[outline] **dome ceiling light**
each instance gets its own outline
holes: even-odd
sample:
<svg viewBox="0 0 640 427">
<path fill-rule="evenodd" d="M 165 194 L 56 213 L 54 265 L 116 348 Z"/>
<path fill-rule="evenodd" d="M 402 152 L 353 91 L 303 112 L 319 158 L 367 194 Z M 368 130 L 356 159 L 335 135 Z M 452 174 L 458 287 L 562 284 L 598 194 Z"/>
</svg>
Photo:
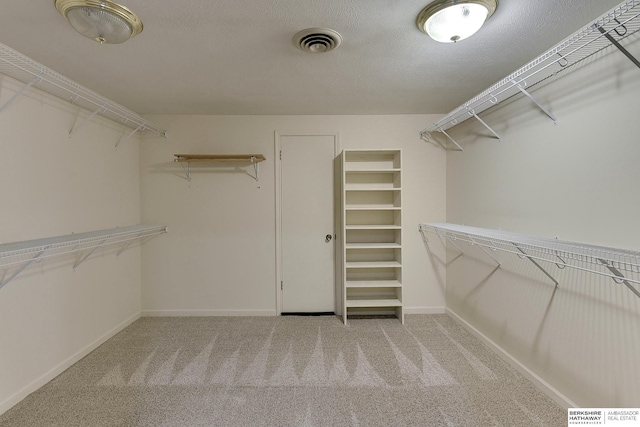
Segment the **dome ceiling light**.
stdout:
<svg viewBox="0 0 640 427">
<path fill-rule="evenodd" d="M 143 31 L 143 24 L 139 17 L 127 8 L 114 2 L 106 0 L 54 0 L 56 9 L 65 17 L 77 32 L 102 44 L 117 44 L 122 43 Z"/>
<path fill-rule="evenodd" d="M 438 42 L 449 43 L 454 43 L 469 37 L 477 32 L 488 18 L 494 13 L 498 5 L 498 0 L 436 0 L 425 7 L 418 16 L 416 21 L 418 28 Z"/>
</svg>

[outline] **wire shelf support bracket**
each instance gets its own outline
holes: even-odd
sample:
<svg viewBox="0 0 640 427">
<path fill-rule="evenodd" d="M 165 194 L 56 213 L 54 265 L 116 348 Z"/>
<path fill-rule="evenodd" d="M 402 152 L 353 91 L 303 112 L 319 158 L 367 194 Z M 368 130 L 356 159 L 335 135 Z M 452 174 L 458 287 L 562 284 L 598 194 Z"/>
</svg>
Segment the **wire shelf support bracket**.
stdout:
<svg viewBox="0 0 640 427">
<path fill-rule="evenodd" d="M 621 283 L 626 285 L 636 296 L 640 297 L 640 292 L 634 287 L 631 284 L 628 280 L 626 280 L 622 273 L 616 268 L 609 264 L 609 262 L 603 259 L 598 259 L 599 263 L 600 262 L 617 277 L 612 279 L 617 283 Z"/>
<path fill-rule="evenodd" d="M 499 261 L 484 248 L 484 245 L 478 245 L 478 248 L 486 255 L 494 261 L 497 265 L 497 267 L 502 267 L 502 263 Z M 475 245 L 476 245 L 476 243 L 471 236 L 467 236 L 472 243 L 470 244 Z"/>
<path fill-rule="evenodd" d="M 92 112 L 89 116 L 69 132 L 70 138 L 81 128 L 96 115 L 100 115 L 137 131 L 149 131 L 166 139 L 167 131 L 163 129 L 123 106 L 81 85 L 1 43 L 0 44 L 0 73 L 4 74 L 26 84 L 16 93 L 0 108 L 0 113 L 4 110 L 31 87 L 36 87 L 52 95 L 75 104 Z"/>
<path fill-rule="evenodd" d="M 626 0 L 595 21 L 579 30 L 569 37 L 540 56 L 534 59 L 447 114 L 443 118 L 421 131 L 420 135 L 423 140 L 435 131 L 444 132 L 470 118 L 479 116 L 484 111 L 516 95 L 525 95 L 557 125 L 558 119 L 531 95 L 531 90 L 544 81 L 561 74 L 576 69 L 575 65 L 603 50 L 613 46 L 621 52 L 640 69 L 640 62 L 619 42 L 640 31 L 640 0 Z M 486 123 L 480 122 L 495 135 L 498 136 Z M 456 142 L 457 151 L 463 151 Z"/>
<path fill-rule="evenodd" d="M 526 82 L 522 82 L 517 84 L 516 83 L 516 87 L 526 96 L 544 113 L 554 122 L 554 125 L 557 125 L 557 118 L 547 109 L 540 103 L 524 88 Z"/>
<path fill-rule="evenodd" d="M 498 139 L 499 142 L 501 142 L 501 138 L 498 133 L 476 114 L 474 110 L 470 109 L 468 113 L 475 118 Z"/>
<path fill-rule="evenodd" d="M 570 268 L 611 278 L 616 284 L 623 284 L 640 299 L 640 252 L 606 247 L 514 233 L 497 230 L 479 228 L 447 223 L 424 223 L 419 225 L 419 230 L 427 240 L 426 233 L 433 233 L 452 242 L 463 242 L 479 247 L 486 254 L 490 255 L 490 251 L 497 251 L 515 254 L 520 258 L 529 260 L 559 287 L 559 282 L 543 267 L 541 263 L 550 263 L 561 269 Z M 458 245 L 454 244 L 457 250 L 462 251 Z"/>
<path fill-rule="evenodd" d="M 1 112 L 10 105 L 17 99 L 27 90 L 33 85 L 41 80 L 41 79 L 39 75 L 35 77 L 32 80 L 27 83 L 20 89 L 4 104 L 0 107 L 0 112 Z"/>
<path fill-rule="evenodd" d="M 534 259 L 528 256 L 528 254 L 524 251 L 516 244 L 514 242 L 514 245 L 518 251 L 522 253 L 524 255 L 520 258 L 526 258 L 531 262 L 540 270 L 550 279 L 554 282 L 556 287 L 560 286 L 559 285 L 559 282 L 545 269 Z"/>
<path fill-rule="evenodd" d="M 123 245 L 116 255 L 117 257 L 135 242 L 168 232 L 168 227 L 164 225 L 136 225 L 132 226 L 46 238 L 12 243 L 0 244 L 0 269 L 5 270 L 16 267 L 15 271 L 7 277 L 0 280 L 0 290 L 15 278 L 34 262 L 38 262 L 53 257 L 78 253 L 79 257 L 72 267 L 74 271 L 94 253 L 100 248 L 112 245 Z"/>
</svg>

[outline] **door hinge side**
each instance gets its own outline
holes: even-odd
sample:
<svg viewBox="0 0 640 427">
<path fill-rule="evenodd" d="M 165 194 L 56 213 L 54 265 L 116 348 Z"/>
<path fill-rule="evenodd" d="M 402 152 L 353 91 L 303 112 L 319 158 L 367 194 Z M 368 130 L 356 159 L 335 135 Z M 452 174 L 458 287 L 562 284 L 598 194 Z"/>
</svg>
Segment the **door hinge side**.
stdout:
<svg viewBox="0 0 640 427">
<path fill-rule="evenodd" d="M 283 290 L 283 281 L 281 281 L 281 290 Z"/>
<path fill-rule="evenodd" d="M 282 150 L 280 150 L 279 155 L 279 159 L 282 160 Z"/>
</svg>

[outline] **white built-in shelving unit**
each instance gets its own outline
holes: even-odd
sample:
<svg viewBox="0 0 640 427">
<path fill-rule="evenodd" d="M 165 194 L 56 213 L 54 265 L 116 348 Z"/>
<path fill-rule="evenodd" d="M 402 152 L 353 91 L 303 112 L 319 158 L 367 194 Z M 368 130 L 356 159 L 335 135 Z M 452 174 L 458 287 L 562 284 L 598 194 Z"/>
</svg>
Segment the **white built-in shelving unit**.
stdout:
<svg viewBox="0 0 640 427">
<path fill-rule="evenodd" d="M 531 95 L 531 90 L 544 82 L 550 81 L 557 76 L 575 69 L 577 65 L 606 49 L 613 46 L 630 59 L 636 66 L 640 67 L 640 63 L 625 47 L 625 43 L 632 42 L 635 37 L 629 37 L 640 31 L 640 0 L 627 0 L 593 22 L 573 34 L 562 42 L 520 68 L 455 109 L 438 121 L 423 130 L 420 135 L 426 141 L 435 141 L 447 148 L 447 145 L 434 138 L 431 133 L 439 132 L 459 151 L 463 150 L 456 140 L 446 131 L 470 118 L 475 118 L 499 140 L 499 135 L 489 124 L 479 117 L 480 113 L 516 95 L 525 95 L 556 123 L 558 121 L 554 115 Z"/>
<path fill-rule="evenodd" d="M 135 242 L 150 238 L 167 232 L 167 225 L 135 225 L 133 226 L 87 232 L 9 243 L 0 244 L 0 271 L 4 274 L 0 275 L 0 289 L 9 283 L 30 265 L 35 262 L 39 262 L 49 258 L 72 254 L 78 255 L 73 266 L 74 271 L 97 250 L 107 246 L 120 246 L 116 254 L 118 256 Z"/>
<path fill-rule="evenodd" d="M 401 150 L 344 150 L 341 155 L 342 181 L 341 186 L 342 264 L 342 315 L 345 325 L 350 315 L 378 315 L 393 314 L 404 323 L 402 300 L 402 187 Z"/>
<path fill-rule="evenodd" d="M 72 103 L 90 111 L 90 115 L 77 123 L 69 132 L 70 138 L 81 128 L 96 115 L 102 116 L 132 129 L 116 143 L 116 147 L 138 132 L 149 131 L 159 136 L 166 137 L 166 131 L 138 114 L 56 72 L 13 49 L 0 43 L 0 73 L 7 75 L 25 84 L 16 94 L 0 106 L 0 113 L 31 87 L 38 88 L 52 95 Z"/>
<path fill-rule="evenodd" d="M 419 224 L 419 230 L 426 239 L 430 233 L 450 242 L 459 252 L 464 253 L 459 243 L 464 243 L 478 247 L 500 267 L 502 262 L 495 256 L 497 252 L 509 253 L 530 261 L 558 286 L 559 282 L 554 278 L 553 271 L 545 268 L 551 266 L 559 269 L 570 268 L 611 278 L 617 284 L 625 286 L 639 298 L 640 292 L 637 287 L 640 283 L 640 252 L 594 245 L 526 235 L 498 230 L 480 228 L 448 223 L 436 223 L 432 224 Z"/>
</svg>

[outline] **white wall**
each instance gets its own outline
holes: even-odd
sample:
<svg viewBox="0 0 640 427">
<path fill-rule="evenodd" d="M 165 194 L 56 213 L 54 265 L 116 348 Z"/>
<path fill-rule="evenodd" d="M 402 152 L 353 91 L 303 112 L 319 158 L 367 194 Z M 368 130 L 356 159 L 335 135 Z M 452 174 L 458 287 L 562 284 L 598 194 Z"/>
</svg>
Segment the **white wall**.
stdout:
<svg viewBox="0 0 640 427">
<path fill-rule="evenodd" d="M 32 88 L 0 114 L 0 195 L 0 242 L 6 243 L 130 225 L 140 223 L 138 142 L 136 137 L 114 150 L 114 146 L 127 130 L 105 119 L 95 118 L 69 140 L 68 136 L 78 112 L 77 107 Z M 0 414 L 56 375 L 105 338 L 140 315 L 140 261 L 139 248 L 132 248 L 116 258 L 113 253 L 98 251 L 74 272 L 72 268 L 75 258 L 64 257 L 47 260 L 31 266 L 0 290 Z M 11 79 L 0 75 L 0 105 L 4 104 L 22 85 Z M 0 271 L 0 277 L 8 277 L 13 270 Z"/>
<path fill-rule="evenodd" d="M 465 152 L 449 152 L 447 158 L 447 222 L 504 230 L 640 251 L 640 229 L 638 225 L 640 206 L 640 145 L 639 141 L 640 71 L 619 52 L 612 51 L 565 77 L 534 92 L 535 96 L 558 117 L 557 127 L 524 96 L 482 117 L 502 135 L 503 143 L 487 137 L 487 131 L 471 119 L 450 131 L 461 143 Z M 547 267 L 561 284 L 554 295 L 554 284 L 529 262 L 507 254 L 498 255 L 505 265 L 494 273 L 494 263 L 475 248 L 464 246 L 467 255 L 454 261 L 455 250 L 448 251 L 450 264 L 447 269 L 447 307 L 571 402 L 584 407 L 640 407 L 640 299 L 623 286 L 603 277 Z M 635 56 L 640 58 L 640 49 L 637 42 L 633 48 Z"/>
<path fill-rule="evenodd" d="M 203 314 L 207 315 L 248 314 L 276 315 L 275 190 L 274 131 L 319 132 L 338 132 L 341 148 L 403 148 L 403 270 L 404 296 L 409 312 L 444 311 L 444 289 L 435 278 L 431 265 L 425 259 L 423 244 L 416 225 L 424 221 L 442 221 L 445 217 L 445 151 L 419 141 L 419 132 L 435 118 L 424 115 L 400 115 L 396 116 L 157 116 L 149 118 L 169 129 L 169 144 L 161 147 L 141 145 L 141 174 L 142 217 L 144 222 L 169 224 L 169 234 L 146 244 L 142 250 L 143 314 Z M 174 153 L 263 153 L 268 159 L 260 164 L 260 186 L 247 174 L 254 172 L 249 166 L 233 169 L 209 166 L 194 170 L 191 182 L 187 182 L 180 165 L 173 162 Z"/>
</svg>

